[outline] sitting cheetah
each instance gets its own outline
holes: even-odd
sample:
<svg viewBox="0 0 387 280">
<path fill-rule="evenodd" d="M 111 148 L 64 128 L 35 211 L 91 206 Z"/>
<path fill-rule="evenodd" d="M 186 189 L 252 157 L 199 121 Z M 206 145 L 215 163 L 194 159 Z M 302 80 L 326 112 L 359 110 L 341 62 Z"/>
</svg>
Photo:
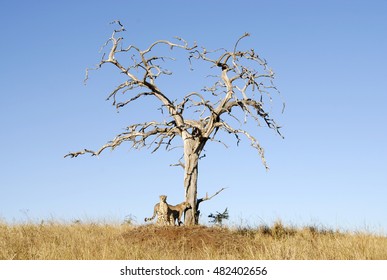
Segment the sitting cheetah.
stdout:
<svg viewBox="0 0 387 280">
<path fill-rule="evenodd" d="M 170 224 L 170 216 L 168 204 L 166 202 L 167 196 L 165 195 L 160 195 L 160 202 L 155 205 L 154 208 L 154 213 L 152 217 L 150 218 L 144 218 L 145 222 L 150 221 L 154 219 L 156 215 L 158 216 L 157 219 L 156 225 L 161 225 L 161 226 Z"/>
</svg>

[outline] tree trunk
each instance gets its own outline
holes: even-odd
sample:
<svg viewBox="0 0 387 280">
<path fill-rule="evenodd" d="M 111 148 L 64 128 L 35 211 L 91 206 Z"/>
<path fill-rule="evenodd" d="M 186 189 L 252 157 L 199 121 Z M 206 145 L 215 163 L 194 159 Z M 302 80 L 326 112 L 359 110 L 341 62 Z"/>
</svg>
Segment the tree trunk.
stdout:
<svg viewBox="0 0 387 280">
<path fill-rule="evenodd" d="M 190 170 L 189 173 L 187 169 L 185 171 L 184 178 L 185 196 L 186 196 L 185 200 L 189 202 L 191 204 L 192 208 L 187 210 L 185 213 L 185 225 L 194 225 L 198 224 L 197 193 L 198 166 L 198 162 L 194 163 L 193 162 L 189 164 L 193 167 L 189 167 Z M 191 156 L 190 160 L 194 160 L 192 156 Z"/>
<path fill-rule="evenodd" d="M 198 225 L 199 216 L 197 204 L 197 191 L 198 169 L 198 163 L 200 154 L 205 144 L 205 141 L 201 141 L 196 138 L 193 139 L 191 135 L 188 137 L 184 137 L 184 159 L 185 163 L 184 170 L 184 180 L 185 196 L 185 200 L 191 204 L 192 208 L 187 210 L 185 213 L 185 225 Z"/>
</svg>

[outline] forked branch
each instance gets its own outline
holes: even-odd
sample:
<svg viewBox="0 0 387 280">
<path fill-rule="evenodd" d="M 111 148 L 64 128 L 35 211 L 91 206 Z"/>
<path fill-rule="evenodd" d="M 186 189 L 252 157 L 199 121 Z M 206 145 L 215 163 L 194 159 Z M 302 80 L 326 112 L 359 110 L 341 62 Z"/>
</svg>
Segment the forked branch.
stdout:
<svg viewBox="0 0 387 280">
<path fill-rule="evenodd" d="M 217 195 L 221 192 L 227 188 L 222 187 L 224 188 L 222 188 L 214 194 L 213 195 L 209 197 L 207 192 L 206 195 L 206 196 L 202 198 L 198 199 L 197 200 L 197 204 L 198 206 L 201 202 L 206 201 L 211 199 Z"/>
</svg>

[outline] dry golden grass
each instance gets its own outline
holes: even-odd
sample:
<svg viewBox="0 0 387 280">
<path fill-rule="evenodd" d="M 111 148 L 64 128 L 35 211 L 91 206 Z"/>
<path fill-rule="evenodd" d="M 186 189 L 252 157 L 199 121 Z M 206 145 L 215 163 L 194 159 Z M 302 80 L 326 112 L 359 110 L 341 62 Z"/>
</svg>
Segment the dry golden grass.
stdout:
<svg viewBox="0 0 387 280">
<path fill-rule="evenodd" d="M 333 259 L 346 260 L 387 259 L 387 237 L 374 235 L 367 233 L 341 233 L 336 231 L 322 230 L 312 226 L 298 229 L 284 226 L 279 222 L 270 227 L 266 226 L 255 228 L 227 228 L 196 226 L 192 227 L 168 227 L 117 225 L 112 224 L 82 223 L 67 224 L 51 222 L 42 224 L 26 224 L 10 225 L 0 222 L 0 259 L 39 259 L 43 260 L 56 259 L 72 260 L 129 259 L 273 259 Z"/>
</svg>

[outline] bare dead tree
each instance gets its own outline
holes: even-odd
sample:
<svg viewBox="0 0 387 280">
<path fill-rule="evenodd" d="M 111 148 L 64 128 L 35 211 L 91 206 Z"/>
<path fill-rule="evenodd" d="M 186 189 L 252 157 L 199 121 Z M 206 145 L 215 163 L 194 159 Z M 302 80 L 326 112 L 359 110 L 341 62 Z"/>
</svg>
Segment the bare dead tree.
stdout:
<svg viewBox="0 0 387 280">
<path fill-rule="evenodd" d="M 221 49 L 210 51 L 205 48 L 199 48 L 196 43 L 190 45 L 184 40 L 176 37 L 174 41 L 160 40 L 153 43 L 147 48 L 143 50 L 133 45 L 123 47 L 123 37 L 119 37 L 125 31 L 125 27 L 118 21 L 114 21 L 118 28 L 114 30 L 112 34 L 103 47 L 110 50 L 104 54 L 100 62 L 94 70 L 99 69 L 106 64 L 111 64 L 125 76 L 125 81 L 118 85 L 107 97 L 118 110 L 146 96 L 150 96 L 158 100 L 163 111 L 167 111 L 168 119 L 161 122 L 153 121 L 129 125 L 126 129 L 96 151 L 86 149 L 76 152 L 71 152 L 64 156 L 75 157 L 84 154 L 99 155 L 106 149 L 113 149 L 125 142 L 130 142 L 133 148 L 138 149 L 145 147 L 152 147 L 154 153 L 162 146 L 170 151 L 172 142 L 176 137 L 182 139 L 183 145 L 183 156 L 177 165 L 184 168 L 184 178 L 185 198 L 193 207 L 185 214 L 185 225 L 198 224 L 198 204 L 210 198 L 197 199 L 198 164 L 207 141 L 213 141 L 224 144 L 220 135 L 221 131 L 234 135 L 238 145 L 242 137 L 246 137 L 253 148 L 257 150 L 264 166 L 268 169 L 264 154 L 264 150 L 256 138 L 249 132 L 243 128 L 245 123 L 250 119 L 261 127 L 261 123 L 280 134 L 280 128 L 269 114 L 266 104 L 271 102 L 273 92 L 279 93 L 273 82 L 275 73 L 268 67 L 267 62 L 263 59 L 252 49 L 245 51 L 238 50 L 238 46 L 241 40 L 250 35 L 246 33 L 237 40 L 232 51 Z M 171 75 L 172 72 L 164 68 L 166 61 L 175 61 L 172 57 L 154 55 L 155 47 L 168 47 L 172 53 L 177 48 L 186 53 L 191 66 L 195 60 L 209 65 L 212 73 L 209 77 L 211 84 L 196 92 L 189 92 L 179 101 L 170 99 L 165 91 L 158 86 L 158 79 L 163 76 Z M 89 74 L 89 68 L 86 73 L 86 81 Z M 123 102 L 117 100 L 127 97 Z M 123 60 L 117 58 L 126 55 Z"/>
</svg>

